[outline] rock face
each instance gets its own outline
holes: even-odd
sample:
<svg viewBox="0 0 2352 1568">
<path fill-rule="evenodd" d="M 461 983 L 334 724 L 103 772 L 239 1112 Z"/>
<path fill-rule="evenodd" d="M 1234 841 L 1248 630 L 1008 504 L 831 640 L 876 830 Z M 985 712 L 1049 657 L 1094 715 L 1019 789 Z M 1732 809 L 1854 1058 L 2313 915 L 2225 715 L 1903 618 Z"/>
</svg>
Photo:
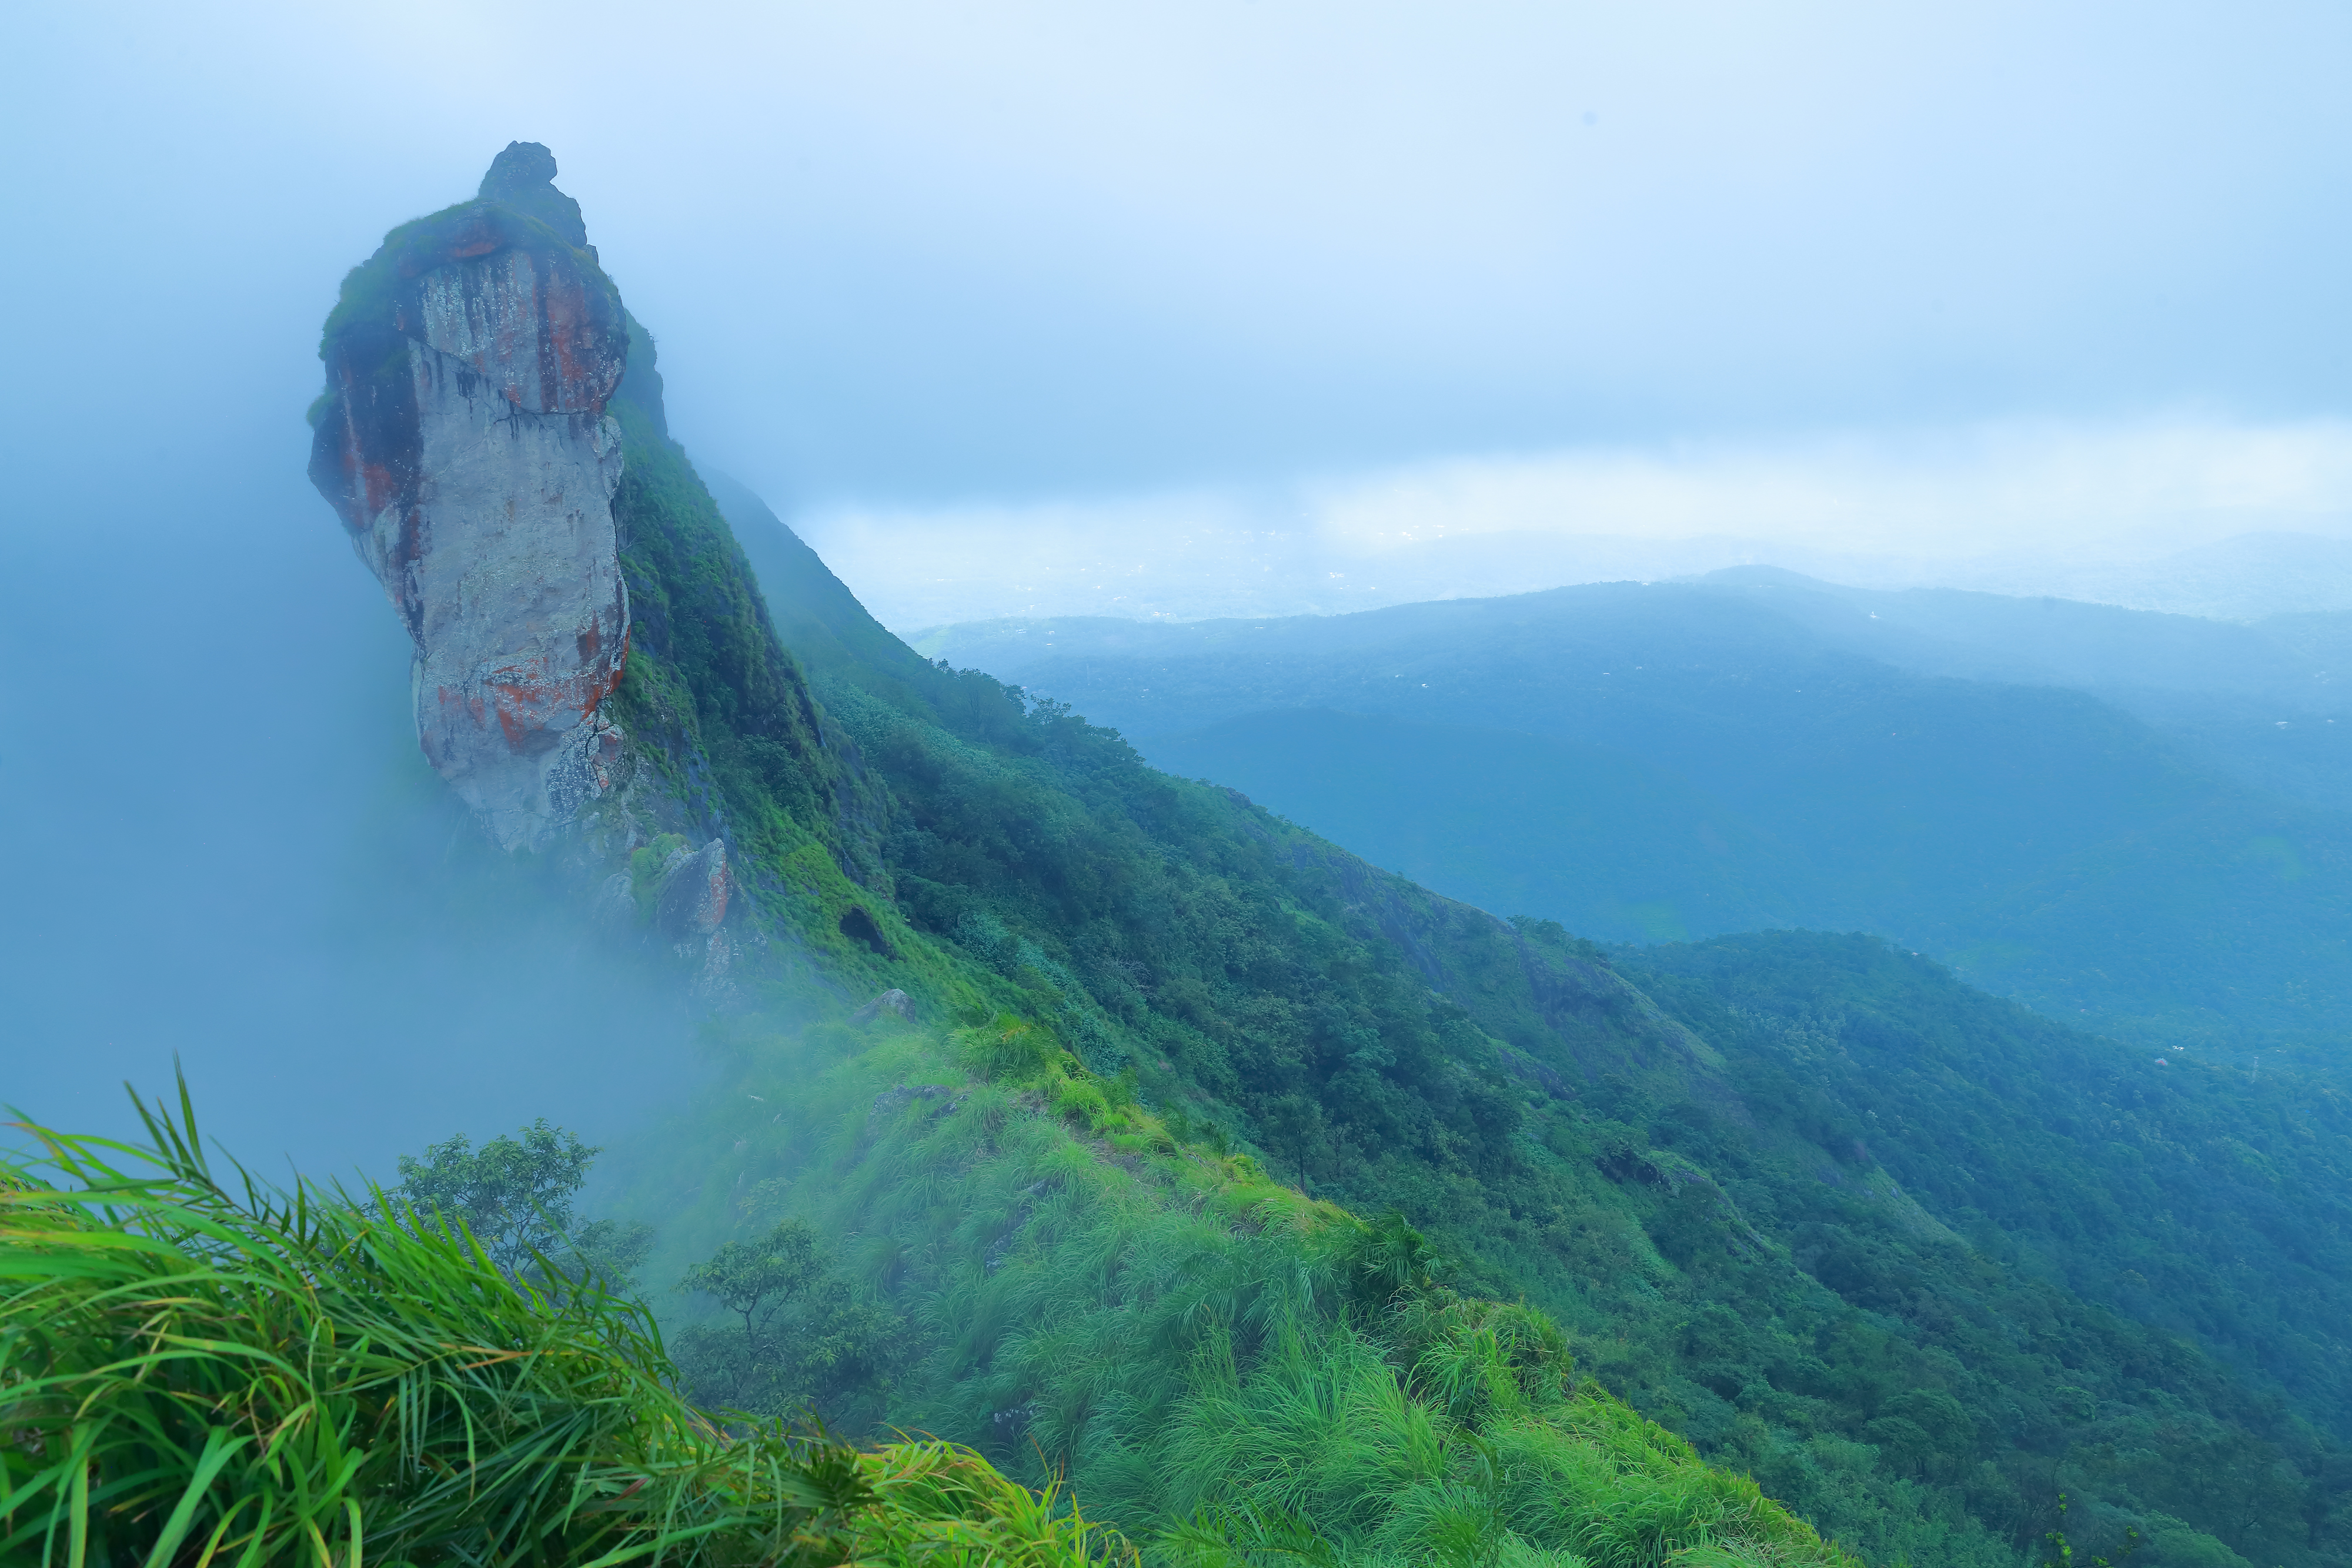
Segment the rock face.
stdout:
<svg viewBox="0 0 2352 1568">
<path fill-rule="evenodd" d="M 712 839 L 698 852 L 677 852 L 667 866 L 656 912 L 656 925 L 665 936 L 677 943 L 707 938 L 724 922 L 731 894 L 732 883 L 723 840 Z"/>
<path fill-rule="evenodd" d="M 726 977 L 736 948 L 724 929 L 734 885 L 723 841 L 714 838 L 692 854 L 680 848 L 666 862 L 654 913 L 654 930 L 678 957 L 698 960 L 698 970 L 689 988 L 698 998 L 712 1002 L 722 998 L 733 989 Z"/>
<path fill-rule="evenodd" d="M 913 1015 L 912 1001 L 904 990 L 894 988 L 886 990 L 851 1015 L 850 1020 L 853 1024 L 869 1021 L 887 1012 L 901 1019 L 911 1019 Z"/>
<path fill-rule="evenodd" d="M 322 344 L 329 387 L 317 415 L 310 474 L 401 615 L 415 644 L 412 683 L 417 734 L 425 754 L 504 847 L 539 848 L 612 784 L 621 737 L 604 712 L 625 658 L 630 618 L 611 502 L 622 472 L 620 428 L 604 412 L 625 367 L 628 340 L 618 297 L 586 243 L 576 204 L 553 188 L 554 158 L 537 143 L 514 143 L 497 160 L 476 201 L 404 226 L 347 281 Z"/>
</svg>

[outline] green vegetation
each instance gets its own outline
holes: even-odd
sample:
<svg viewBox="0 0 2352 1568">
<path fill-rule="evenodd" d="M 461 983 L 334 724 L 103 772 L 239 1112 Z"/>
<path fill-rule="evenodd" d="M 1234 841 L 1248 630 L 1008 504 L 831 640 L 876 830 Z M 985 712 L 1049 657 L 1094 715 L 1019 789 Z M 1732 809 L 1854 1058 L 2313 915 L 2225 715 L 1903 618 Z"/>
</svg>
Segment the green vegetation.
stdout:
<svg viewBox="0 0 2352 1568">
<path fill-rule="evenodd" d="M 386 1203 L 306 1186 L 290 1196 L 214 1179 L 184 1093 L 179 1115 L 146 1113 L 153 1142 L 138 1149 L 27 1129 L 47 1147 L 47 1161 L 0 1163 L 0 1562 L 57 1565 L 480 1563 L 1087 1563 L 1108 1542 L 1055 1498 L 1013 1486 L 971 1452 L 931 1442 L 861 1451 L 766 1426 L 730 1437 L 670 1393 L 659 1339 L 642 1310 L 589 1285 L 551 1296 L 505 1275 L 466 1231 Z"/>
<path fill-rule="evenodd" d="M 903 1325 L 898 1314 L 859 1297 L 831 1266 L 830 1258 L 806 1224 L 786 1218 L 755 1238 L 724 1243 L 709 1260 L 688 1269 L 678 1289 L 713 1298 L 719 1310 L 714 1321 L 684 1329 L 677 1335 L 675 1355 L 686 1383 L 705 1406 L 793 1420 L 818 1410 L 836 1430 L 870 1431 L 882 1425 L 881 1397 L 901 1352 Z"/>
<path fill-rule="evenodd" d="M 631 322 L 635 362 L 612 408 L 624 427 L 627 462 L 615 506 L 632 615 L 630 658 L 616 706 L 618 717 L 683 814 L 675 825 L 702 836 L 723 822 L 733 856 L 760 863 L 776 886 L 803 891 L 831 912 L 835 928 L 828 945 L 845 957 L 856 946 L 838 932 L 838 921 L 878 868 L 874 823 L 887 806 L 853 762 L 827 740 L 826 726 L 800 665 L 779 640 L 739 546 L 680 448 L 664 435 L 651 339 Z"/>
<path fill-rule="evenodd" d="M 654 1243 L 654 1227 L 606 1218 L 575 1223 L 573 1205 L 592 1161 L 601 1151 L 542 1119 L 516 1134 L 495 1137 L 477 1151 L 463 1134 L 427 1148 L 424 1159 L 403 1155 L 397 1166 L 402 1179 L 393 1196 L 404 1207 L 463 1227 L 505 1274 L 548 1281 L 543 1260 L 553 1258 L 557 1275 L 573 1279 L 590 1275 L 614 1288 L 628 1289 Z"/>
<path fill-rule="evenodd" d="M 1611 1109 L 1650 1142 L 1705 1163 L 1754 1222 L 1788 1240 L 1792 1259 L 1853 1308 L 1837 1349 L 1868 1374 L 1777 1370 L 1804 1348 L 1757 1327 L 1756 1290 L 1717 1262 L 1707 1292 L 1739 1316 L 1701 1334 L 1684 1375 L 1747 1406 L 1759 1369 L 1771 1387 L 1759 1407 L 1788 1409 L 1778 1391 L 1813 1396 L 1812 1420 L 1843 1427 L 1925 1476 L 1946 1475 L 1981 1513 L 2025 1518 L 2058 1481 L 2075 1493 L 2078 1524 L 2114 1549 L 2127 1519 L 2151 1529 L 2162 1562 L 2166 1530 L 2189 1519 L 2251 1561 L 2341 1560 L 2352 1537 L 2352 1459 L 2342 1445 L 2352 1422 L 2352 1211 L 2340 1176 L 2352 1148 L 2352 1104 L 2331 1087 L 2122 1050 L 1964 988 L 1937 967 L 1865 938 L 1777 933 L 1621 955 L 1652 996 L 1720 1047 L 1742 1107 L 1763 1127 L 1794 1134 L 1778 1150 L 1707 1108 L 1622 1094 Z M 1871 1379 L 1936 1391 L 1941 1423 L 1902 1410 L 1916 1433 L 1870 1417 Z M 1926 1227 L 1885 1198 L 1897 1190 L 1942 1222 Z"/>
<path fill-rule="evenodd" d="M 706 472 L 702 475 L 757 578 L 761 597 L 771 612 L 780 639 L 818 680 L 842 680 L 910 713 L 926 716 L 942 686 L 931 664 L 872 619 L 847 588 L 825 568 L 821 559 L 752 492 L 723 474 Z"/>
<path fill-rule="evenodd" d="M 1942 1185 L 1887 1166 L 1893 1147 L 1842 1079 L 1801 1066 L 1766 1072 L 1742 1031 L 1675 990 L 1672 1018 L 1619 973 L 1643 959 L 1580 943 L 1545 919 L 1508 925 L 1380 872 L 1226 791 L 1156 774 L 1116 735 L 973 672 L 893 663 L 887 689 L 845 674 L 851 628 L 814 682 L 825 712 L 887 792 L 882 871 L 905 929 L 861 982 L 905 988 L 931 1019 L 1008 1009 L 1037 1021 L 1080 1068 L 1066 1093 L 1146 1114 L 1193 1159 L 1244 1149 L 1272 1176 L 1360 1214 L 1400 1209 L 1456 1265 L 1450 1283 L 1468 1299 L 1526 1300 L 1562 1325 L 1589 1375 L 1873 1561 L 2003 1564 L 2043 1545 L 2063 1490 L 2082 1551 L 2112 1554 L 2137 1529 L 2146 1563 L 2345 1562 L 2341 1385 L 2325 1372 L 2342 1338 L 2326 1290 L 2298 1286 L 2299 1363 L 2244 1354 L 2263 1264 L 2213 1268 L 2234 1233 L 2274 1234 L 2277 1193 L 2219 1186 L 2200 1242 L 2149 1223 L 2169 1194 L 2143 1190 L 2073 1227 L 2064 1255 L 2111 1266 L 2056 1268 L 2056 1247 L 2019 1246 Z M 2210 1089 L 2210 1120 L 2275 1114 L 2288 1090 L 2235 1082 L 2075 1035 L 1956 984 L 1945 971 L 1863 943 L 1915 981 L 1902 993 L 1907 1027 L 1939 1039 L 1957 1075 L 1976 1052 L 2071 1051 L 2083 1072 L 2015 1086 L 2020 1103 L 2090 1126 L 2125 1076 L 2166 1071 Z M 921 1405 L 937 1374 L 904 1374 L 891 1406 L 934 1429 L 985 1443 L 1026 1396 Z M 2015 1181 L 2063 1214 L 2084 1165 L 2075 1142 L 2039 1137 L 2006 1145 Z M 772 1088 L 764 1122 L 740 1127 L 745 1152 L 667 1188 L 666 1209 L 730 1180 L 740 1191 L 776 1179 L 755 1152 L 776 1145 Z M 803 1216 L 848 1257 L 879 1242 L 872 1216 L 811 1207 Z M 1162 1517 L 1181 1500 L 1125 1490 L 1077 1466 L 1085 1495 L 1135 1519 Z M 2329 1144 L 2284 1181 L 2308 1180 L 2317 1217 L 2343 1199 L 2342 1161 Z M 1966 1134 L 1931 1156 L 1981 1174 L 2008 1133 L 1959 1118 Z M 1009 1195 L 982 1201 L 959 1167 L 903 1179 L 981 1213 L 1018 1211 Z M 919 1320 L 927 1295 L 882 1270 L 876 1297 Z M 1824 1002 L 1790 1038 L 1870 1026 Z M 736 1048 L 747 1062 L 791 1034 L 745 1023 Z M 1152 1160 L 1134 1131 L 1104 1131 L 1112 1158 Z M 769 1220 L 704 1209 L 711 1236 Z M 769 591 L 811 613 L 825 596 L 789 583 Z M 1814 938 L 1794 938 L 1774 963 L 1798 964 Z M 1906 1113 L 1923 1124 L 1944 1113 L 1940 1100 Z M 1318 1339 L 1333 1372 L 1353 1354 Z M 2281 1279 L 2326 1280 L 2325 1260 Z M 715 1107 L 698 1138 L 733 1122 Z"/>
<path fill-rule="evenodd" d="M 1066 1474 L 1078 1498 L 1172 1563 L 1274 1561 L 1286 1542 L 1331 1563 L 1848 1563 L 1747 1479 L 1718 1469 L 1577 1374 L 1564 1337 L 1541 1312 L 1463 1295 L 1441 1281 L 1431 1249 L 1401 1218 L 1372 1226 L 1270 1180 L 1249 1156 L 1181 1150 L 1169 1126 L 1034 1026 L 1007 1017 L 941 1034 L 885 1018 L 865 1026 L 819 1026 L 802 1039 L 738 1035 L 740 1076 L 694 1118 L 697 1129 L 740 1136 L 730 1207 L 768 1237 L 776 1209 L 838 1237 L 866 1291 L 908 1305 L 908 1364 L 892 1389 L 888 1419 L 910 1429 L 969 1434 L 999 1465 L 1035 1481 Z M 723 1253 L 704 1282 L 749 1260 Z"/>
<path fill-rule="evenodd" d="M 1489 909 L 1537 911 L 1591 937 L 1664 941 L 1722 931 L 1791 925 L 1802 915 L 1822 922 L 1830 890 L 1801 854 L 1763 825 L 1674 771 L 1623 751 L 1571 737 L 1384 716 L 1296 709 L 1252 714 L 1141 744 L 1149 758 L 1175 774 L 1224 780 L 1379 864 Z"/>
<path fill-rule="evenodd" d="M 398 1161 L 400 1201 L 419 1213 L 436 1213 L 467 1228 L 496 1264 L 510 1275 L 520 1270 L 535 1254 L 551 1253 L 572 1227 L 572 1203 L 598 1149 L 541 1119 L 519 1135 L 495 1138 L 476 1151 L 463 1134 L 428 1148 L 423 1160 L 403 1155 Z"/>
<path fill-rule="evenodd" d="M 683 1124 L 629 1150 L 614 1205 L 663 1225 L 647 1275 L 697 1396 L 739 1407 L 734 1443 L 670 1404 L 596 1431 L 665 1434 L 638 1469 L 698 1510 L 799 1508 L 792 1531 L 890 1530 L 886 1457 L 822 1461 L 866 1479 L 877 1504 L 708 1481 L 718 1454 L 835 1455 L 774 1428 L 805 1404 L 845 1432 L 935 1432 L 988 1455 L 949 1514 L 1076 1552 L 1046 1495 L 1063 1482 L 1159 1561 L 1643 1564 L 1853 1562 L 2004 1568 L 2051 1548 L 2169 1568 L 2334 1568 L 2352 1562 L 2347 1124 L 2331 1100 L 2068 1032 L 1871 940 L 1791 936 L 1637 952 L 1602 949 L 1546 917 L 1506 922 L 1379 870 L 1226 789 L 1170 778 L 1066 706 L 907 650 L 761 508 L 759 571 L 666 425 L 651 337 L 632 322 L 618 515 L 635 628 L 618 705 L 631 778 L 587 825 L 583 854 L 646 913 L 669 852 L 725 837 L 742 944 L 705 1095 Z M 1545 711 L 1685 775 L 1678 794 L 1646 772 L 1621 799 L 1715 828 L 1726 852 L 1781 844 L 1885 930 L 1915 917 L 2016 944 L 2007 973 L 2087 986 L 2080 933 L 2127 934 L 2098 1005 L 2162 1001 L 2147 1030 L 2195 1034 L 2179 901 L 2208 897 L 2195 932 L 2294 928 L 2262 974 L 2308 968 L 2299 1018 L 2328 1015 L 2345 895 L 2328 825 L 2216 790 L 2131 720 L 2086 698 L 1891 674 L 1714 599 L 1618 674 L 1624 615 L 1566 643 L 1527 621 L 1444 668 L 1415 748 Z M 626 1232 L 582 1228 L 550 1259 L 586 1152 L 550 1130 L 483 1151 L 443 1144 L 410 1174 L 421 1196 L 531 1260 L 508 1270 L 438 1218 L 399 1235 L 459 1251 L 534 1323 L 607 1311 Z M 1175 705 L 1244 699 L 1305 669 L 1364 693 L 1296 630 L 1171 687 Z M 1958 876 L 2026 922 L 1967 924 L 1927 894 Z M 1676 911 L 1626 899 L 1628 931 L 1671 933 Z M 648 1334 L 623 1354 L 651 1384 L 671 1375 Z M 1397 622 L 1456 633 L 1468 609 L 1437 606 Z M 1704 812 L 1787 805 L 1769 831 Z M 856 1007 L 889 988 L 908 1015 Z"/>
<path fill-rule="evenodd" d="M 1836 1105 L 1837 1079 L 1799 1061 L 1780 1068 L 1826 1090 L 1794 1108 L 1770 1097 L 1774 1078 L 1739 1049 L 1714 1079 L 1606 1074 L 1584 1101 L 1528 1108 L 1518 1163 L 1481 1178 L 1437 1184 L 1401 1158 L 1352 1185 L 1439 1196 L 1421 1216 L 1463 1260 L 1456 1281 L 1478 1295 L 1524 1291 L 1561 1317 L 1593 1376 L 1875 1560 L 2007 1563 L 2052 1528 L 2060 1489 L 2078 1491 L 2075 1539 L 2109 1552 L 2135 1528 L 2158 1543 L 2147 1562 L 2200 1562 L 2232 1546 L 2279 1563 L 2340 1561 L 2345 1458 L 2334 1442 L 2172 1335 L 2091 1305 L 1978 1217 L 1952 1211 L 1979 1239 L 1973 1249 L 1919 1207 L 1854 1136 L 1877 1131 L 1868 1112 Z M 738 1113 L 715 1105 L 698 1116 L 697 1135 L 733 1133 L 743 1150 L 711 1174 L 732 1192 L 795 1193 L 819 1228 L 864 1258 L 876 1291 L 935 1327 L 979 1323 L 1024 1347 L 1017 1363 L 986 1334 L 902 1381 L 892 1419 L 977 1440 L 1065 1407 L 1082 1412 L 1049 1454 L 1108 1444 L 1098 1410 L 1129 1410 L 1157 1431 L 1169 1395 L 1134 1390 L 1157 1333 L 1065 1322 L 1078 1302 L 1125 1292 L 1124 1277 L 1209 1277 L 1208 1253 L 1160 1248 L 1134 1222 L 1083 1240 L 1076 1255 L 1118 1276 L 1005 1273 L 1020 1257 L 1017 1226 L 1045 1200 L 1046 1160 L 985 1165 L 948 1134 L 991 1104 L 911 1046 L 815 1098 L 807 1086 L 838 1038 L 817 1030 L 814 1049 L 740 1033 Z M 1057 1113 L 1105 1158 L 1139 1170 L 1165 1159 L 1181 1107 L 1163 1119 L 1132 1103 L 1129 1073 L 1096 1075 L 1034 1029 L 963 1046 L 965 1067 L 1027 1082 L 1026 1108 Z M 2023 1029 L 2013 1050 L 2051 1059 L 2054 1044 L 2116 1090 L 2119 1055 L 1861 942 L 1927 993 L 1912 1000 L 1929 1020 Z M 1074 1465 L 1082 1497 L 1130 1526 L 1181 1503 L 1122 1476 L 1159 1477 L 1174 1461 L 1157 1449 L 1108 1477 Z M 856 1149 L 908 1112 L 942 1144 L 929 1163 L 875 1144 L 847 1175 L 808 1153 L 829 1143 Z M 2081 1163 L 2073 1150 L 2022 1145 L 2013 1178 L 2060 1211 Z M 2080 1113 L 2067 1074 L 2049 1073 L 2021 1096 L 2041 1115 Z M 919 1265 L 957 1244 L 967 1247 L 967 1296 Z M 1352 1351 L 1326 1337 L 1301 1353 L 1335 1376 Z M 2096 1256 L 2096 1209 L 2071 1228 L 2071 1249 Z M 1813 1016 L 1796 1045 L 1820 1053 L 1839 1026 Z M 932 1232 L 904 1223 L 898 1203 L 939 1205 Z M 1956 1030 L 1944 1041 L 1956 1059 L 1998 1051 Z M 2263 1260 L 2245 1259 L 2232 1276 L 2259 1291 Z M 2183 1255 L 2167 1271 L 2189 1276 L 2198 1260 Z M 1567 940 L 1530 925 L 1533 945 Z"/>
</svg>

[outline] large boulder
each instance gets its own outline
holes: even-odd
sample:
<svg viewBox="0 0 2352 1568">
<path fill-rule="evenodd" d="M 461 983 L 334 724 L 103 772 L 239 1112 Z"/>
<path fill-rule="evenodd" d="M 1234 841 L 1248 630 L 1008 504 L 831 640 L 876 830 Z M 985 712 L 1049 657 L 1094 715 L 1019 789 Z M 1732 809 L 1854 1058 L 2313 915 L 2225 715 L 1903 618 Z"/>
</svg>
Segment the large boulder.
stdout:
<svg viewBox="0 0 2352 1568">
<path fill-rule="evenodd" d="M 685 943 L 715 933 L 726 918 L 733 886 L 724 841 L 714 837 L 697 852 L 677 852 L 667 863 L 656 900 L 655 924 L 661 935 L 672 943 Z"/>
</svg>

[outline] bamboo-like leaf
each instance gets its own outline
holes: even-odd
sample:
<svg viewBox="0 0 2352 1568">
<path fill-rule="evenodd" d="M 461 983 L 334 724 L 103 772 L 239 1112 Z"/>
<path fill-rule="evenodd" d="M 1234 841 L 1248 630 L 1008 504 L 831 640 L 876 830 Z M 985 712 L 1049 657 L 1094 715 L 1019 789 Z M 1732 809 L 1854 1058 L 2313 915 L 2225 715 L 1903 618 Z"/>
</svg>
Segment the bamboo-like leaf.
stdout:
<svg viewBox="0 0 2352 1568">
<path fill-rule="evenodd" d="M 235 1452 L 251 1441 L 249 1436 L 232 1436 L 226 1429 L 215 1427 L 208 1431 L 205 1443 L 178 1501 L 146 1559 L 146 1568 L 165 1568 L 191 1528 L 198 1504 Z"/>
<path fill-rule="evenodd" d="M 11 1434 L 0 1512 L 0 1560 L 60 1566 L 128 1561 L 165 1568 L 191 1556 L 203 1568 L 273 1568 L 298 1560 L 362 1568 L 365 1562 L 657 1561 L 695 1568 L 753 1559 L 797 1568 L 840 1563 L 877 1515 L 891 1514 L 888 1539 L 919 1540 L 924 1522 L 980 1516 L 1003 1541 L 1063 1539 L 1050 1511 L 971 1457 L 997 1492 L 878 1494 L 858 1458 L 832 1440 L 771 1430 L 731 1439 L 673 1394 L 657 1330 L 640 1306 L 596 1289 L 549 1292 L 500 1276 L 462 1227 L 404 1224 L 379 1189 L 268 1189 L 241 1169 L 224 1186 L 203 1156 L 186 1101 L 144 1110 L 152 1141 L 143 1151 L 35 1129 L 45 1163 L 0 1163 L 0 1376 Z"/>
<path fill-rule="evenodd" d="M 68 1563 L 69 1568 L 85 1568 L 89 1541 L 89 1462 L 77 1445 L 77 1461 L 71 1467 L 72 1477 L 68 1500 L 70 1534 Z"/>
<path fill-rule="evenodd" d="M 236 1500 L 215 1526 L 194 1568 L 209 1568 L 233 1525 L 247 1506 L 260 1500 L 249 1495 Z"/>
</svg>

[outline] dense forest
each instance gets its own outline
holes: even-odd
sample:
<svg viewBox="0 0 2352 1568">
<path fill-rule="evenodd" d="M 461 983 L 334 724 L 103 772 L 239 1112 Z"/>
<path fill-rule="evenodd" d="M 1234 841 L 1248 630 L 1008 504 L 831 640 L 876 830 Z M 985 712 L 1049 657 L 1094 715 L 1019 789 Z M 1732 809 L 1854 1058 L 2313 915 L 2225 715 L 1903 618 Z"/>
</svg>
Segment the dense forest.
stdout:
<svg viewBox="0 0 2352 1568">
<path fill-rule="evenodd" d="M 2352 712 L 2336 723 L 2331 655 L 2344 632 L 2325 615 L 2236 629 L 2179 617 L 1964 593 L 1869 594 L 1753 570 L 1693 582 L 1593 584 L 1504 599 L 1412 605 L 1353 615 L 1172 624 L 1085 619 L 944 628 L 918 641 L 1118 727 L 1156 766 L 1230 784 L 1382 865 L 1486 908 L 1544 915 L 1598 940 L 1669 941 L 1769 926 L 1873 931 L 1944 959 L 1974 984 L 2121 1039 L 2315 1065 L 2340 1058 L 2352 977 L 2352 821 L 2342 807 L 2352 769 Z"/>
</svg>

